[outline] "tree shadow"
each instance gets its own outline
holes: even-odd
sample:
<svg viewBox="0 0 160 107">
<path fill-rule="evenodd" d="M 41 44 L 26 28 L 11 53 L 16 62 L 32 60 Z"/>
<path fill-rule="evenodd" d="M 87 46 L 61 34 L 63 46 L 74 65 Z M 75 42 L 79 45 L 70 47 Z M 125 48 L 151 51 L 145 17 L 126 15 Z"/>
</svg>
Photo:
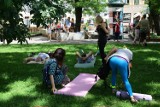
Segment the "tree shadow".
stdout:
<svg viewBox="0 0 160 107">
<path fill-rule="evenodd" d="M 50 88 L 47 88 L 42 85 L 42 71 L 43 65 L 33 64 L 28 65 L 22 63 L 25 56 L 30 52 L 34 51 L 35 52 L 42 51 L 46 51 L 53 45 L 48 45 L 42 46 L 34 45 L 33 48 L 28 46 L 24 46 L 21 50 L 28 50 L 25 52 L 6 52 L 0 53 L 0 57 L 1 61 L 0 65 L 1 67 L 0 83 L 1 87 L 0 92 L 0 96 L 2 96 L 0 99 L 0 106 L 3 107 L 4 105 L 8 107 L 13 106 L 21 107 L 27 106 L 25 107 L 36 106 L 46 106 L 51 107 L 62 106 L 85 106 L 89 107 L 98 106 L 117 106 L 122 106 L 123 104 L 127 104 L 123 106 L 134 106 L 130 102 L 129 100 L 121 100 L 111 93 L 111 89 L 107 87 L 104 87 L 103 81 L 99 80 L 91 89 L 88 93 L 86 97 L 77 97 L 61 95 L 50 95 Z M 126 44 L 129 49 L 133 50 L 134 56 L 132 72 L 130 79 L 129 79 L 132 85 L 134 93 L 135 92 L 147 94 L 151 94 L 153 96 L 154 102 L 150 102 L 142 101 L 138 104 L 134 105 L 135 106 L 140 106 L 144 107 L 149 105 L 150 107 L 159 106 L 157 102 L 160 102 L 159 90 L 159 82 L 160 84 L 159 78 L 160 74 L 159 69 L 160 69 L 159 56 L 160 54 L 159 49 L 159 45 L 148 45 L 147 47 L 135 46 L 128 44 Z M 93 74 L 97 73 L 98 69 L 101 64 L 101 60 L 98 55 L 94 68 L 78 69 L 74 68 L 74 64 L 76 63 L 75 52 L 83 47 L 84 51 L 88 51 L 93 49 L 94 54 L 97 50 L 94 44 L 89 46 L 81 45 L 66 45 L 63 47 L 67 50 L 66 63 L 69 67 L 69 71 L 68 74 L 72 81 L 80 73 L 89 73 Z M 124 44 L 113 44 L 109 46 L 106 46 L 105 50 L 108 52 L 108 50 L 115 46 L 119 47 L 123 47 Z M 55 49 L 61 45 L 56 45 L 52 48 Z M 17 48 L 20 46 L 13 46 L 12 48 Z M 45 48 L 45 50 L 42 49 Z M 60 88 L 62 87 L 57 87 Z"/>
</svg>

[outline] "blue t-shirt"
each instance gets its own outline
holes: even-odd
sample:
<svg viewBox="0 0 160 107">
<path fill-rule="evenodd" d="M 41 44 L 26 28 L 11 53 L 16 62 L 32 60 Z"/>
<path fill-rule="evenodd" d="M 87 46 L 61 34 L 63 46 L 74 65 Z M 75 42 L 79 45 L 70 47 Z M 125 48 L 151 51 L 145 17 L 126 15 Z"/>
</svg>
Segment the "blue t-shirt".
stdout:
<svg viewBox="0 0 160 107">
<path fill-rule="evenodd" d="M 69 27 L 71 26 L 71 24 L 69 20 L 67 18 L 65 21 L 66 26 Z"/>
</svg>

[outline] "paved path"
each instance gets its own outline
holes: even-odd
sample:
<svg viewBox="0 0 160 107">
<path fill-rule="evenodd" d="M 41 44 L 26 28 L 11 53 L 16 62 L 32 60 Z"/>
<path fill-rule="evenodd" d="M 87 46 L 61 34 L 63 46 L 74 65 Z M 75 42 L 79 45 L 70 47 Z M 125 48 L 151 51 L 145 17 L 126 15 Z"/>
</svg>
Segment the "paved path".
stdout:
<svg viewBox="0 0 160 107">
<path fill-rule="evenodd" d="M 56 40 L 53 40 L 49 41 L 47 37 L 41 36 L 37 36 L 35 37 L 30 38 L 32 39 L 27 39 L 29 44 L 41 44 L 45 43 L 54 44 L 92 44 L 97 43 L 97 39 L 91 39 L 77 40 L 72 40 L 64 41 L 60 42 Z M 129 39 L 128 34 L 124 34 L 124 38 L 122 40 L 121 39 L 119 43 L 132 43 L 132 41 L 133 40 Z M 149 45 L 151 43 L 160 44 L 160 42 L 149 42 Z M 107 41 L 110 43 L 115 42 L 117 41 L 111 40 Z M 17 44 L 17 41 L 14 41 L 10 44 Z M 0 42 L 0 44 L 3 44 L 3 42 Z"/>
<path fill-rule="evenodd" d="M 72 40 L 62 41 L 60 42 L 56 40 L 53 40 L 49 41 L 47 37 L 41 36 L 34 36 L 36 37 L 31 37 L 31 39 L 27 39 L 29 44 L 41 44 L 45 43 L 54 44 L 89 44 L 93 43 L 91 44 L 97 43 L 97 39 L 91 39 L 77 40 Z M 126 37 L 120 41 L 123 43 L 124 42 L 131 43 L 131 42 L 128 37 Z M 10 44 L 17 44 L 17 41 L 14 41 Z M 109 40 L 109 42 L 115 42 L 113 40 Z M 3 44 L 3 42 L 0 42 L 0 44 Z"/>
<path fill-rule="evenodd" d="M 77 40 L 72 40 L 62 41 L 60 42 L 56 40 L 53 40 L 49 41 L 48 38 L 40 36 L 36 37 L 32 37 L 32 40 L 29 40 L 30 45 L 32 42 L 32 44 L 37 43 L 43 43 L 58 44 L 92 44 L 97 43 L 97 39 L 91 39 Z M 123 42 L 127 43 L 131 43 L 131 40 L 129 38 L 125 38 L 121 40 L 120 39 L 121 43 L 125 43 Z M 115 42 L 113 40 L 109 40 L 109 42 Z"/>
</svg>

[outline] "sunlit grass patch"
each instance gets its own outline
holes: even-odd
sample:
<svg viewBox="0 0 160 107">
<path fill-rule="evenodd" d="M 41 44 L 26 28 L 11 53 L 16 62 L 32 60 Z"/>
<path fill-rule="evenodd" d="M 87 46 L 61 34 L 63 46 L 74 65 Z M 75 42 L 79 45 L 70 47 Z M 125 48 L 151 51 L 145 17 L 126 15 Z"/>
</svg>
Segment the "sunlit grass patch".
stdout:
<svg viewBox="0 0 160 107">
<path fill-rule="evenodd" d="M 26 79 L 28 80 L 22 81 L 16 81 L 12 83 L 11 83 L 6 86 L 8 90 L 4 92 L 1 92 L 0 95 L 1 96 L 0 98 L 1 102 L 3 100 L 7 101 L 6 100 L 8 101 L 15 96 L 36 96 L 38 94 L 35 89 L 35 85 L 37 84 L 36 81 L 30 78 Z"/>
</svg>

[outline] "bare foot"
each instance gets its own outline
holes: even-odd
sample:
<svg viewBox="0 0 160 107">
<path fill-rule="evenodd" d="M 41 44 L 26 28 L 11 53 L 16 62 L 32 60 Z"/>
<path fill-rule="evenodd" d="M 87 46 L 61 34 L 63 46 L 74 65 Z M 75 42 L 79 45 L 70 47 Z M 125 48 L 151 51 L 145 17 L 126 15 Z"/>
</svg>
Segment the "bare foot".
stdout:
<svg viewBox="0 0 160 107">
<path fill-rule="evenodd" d="M 132 95 L 131 100 L 132 103 L 137 103 L 138 102 Z"/>
</svg>

